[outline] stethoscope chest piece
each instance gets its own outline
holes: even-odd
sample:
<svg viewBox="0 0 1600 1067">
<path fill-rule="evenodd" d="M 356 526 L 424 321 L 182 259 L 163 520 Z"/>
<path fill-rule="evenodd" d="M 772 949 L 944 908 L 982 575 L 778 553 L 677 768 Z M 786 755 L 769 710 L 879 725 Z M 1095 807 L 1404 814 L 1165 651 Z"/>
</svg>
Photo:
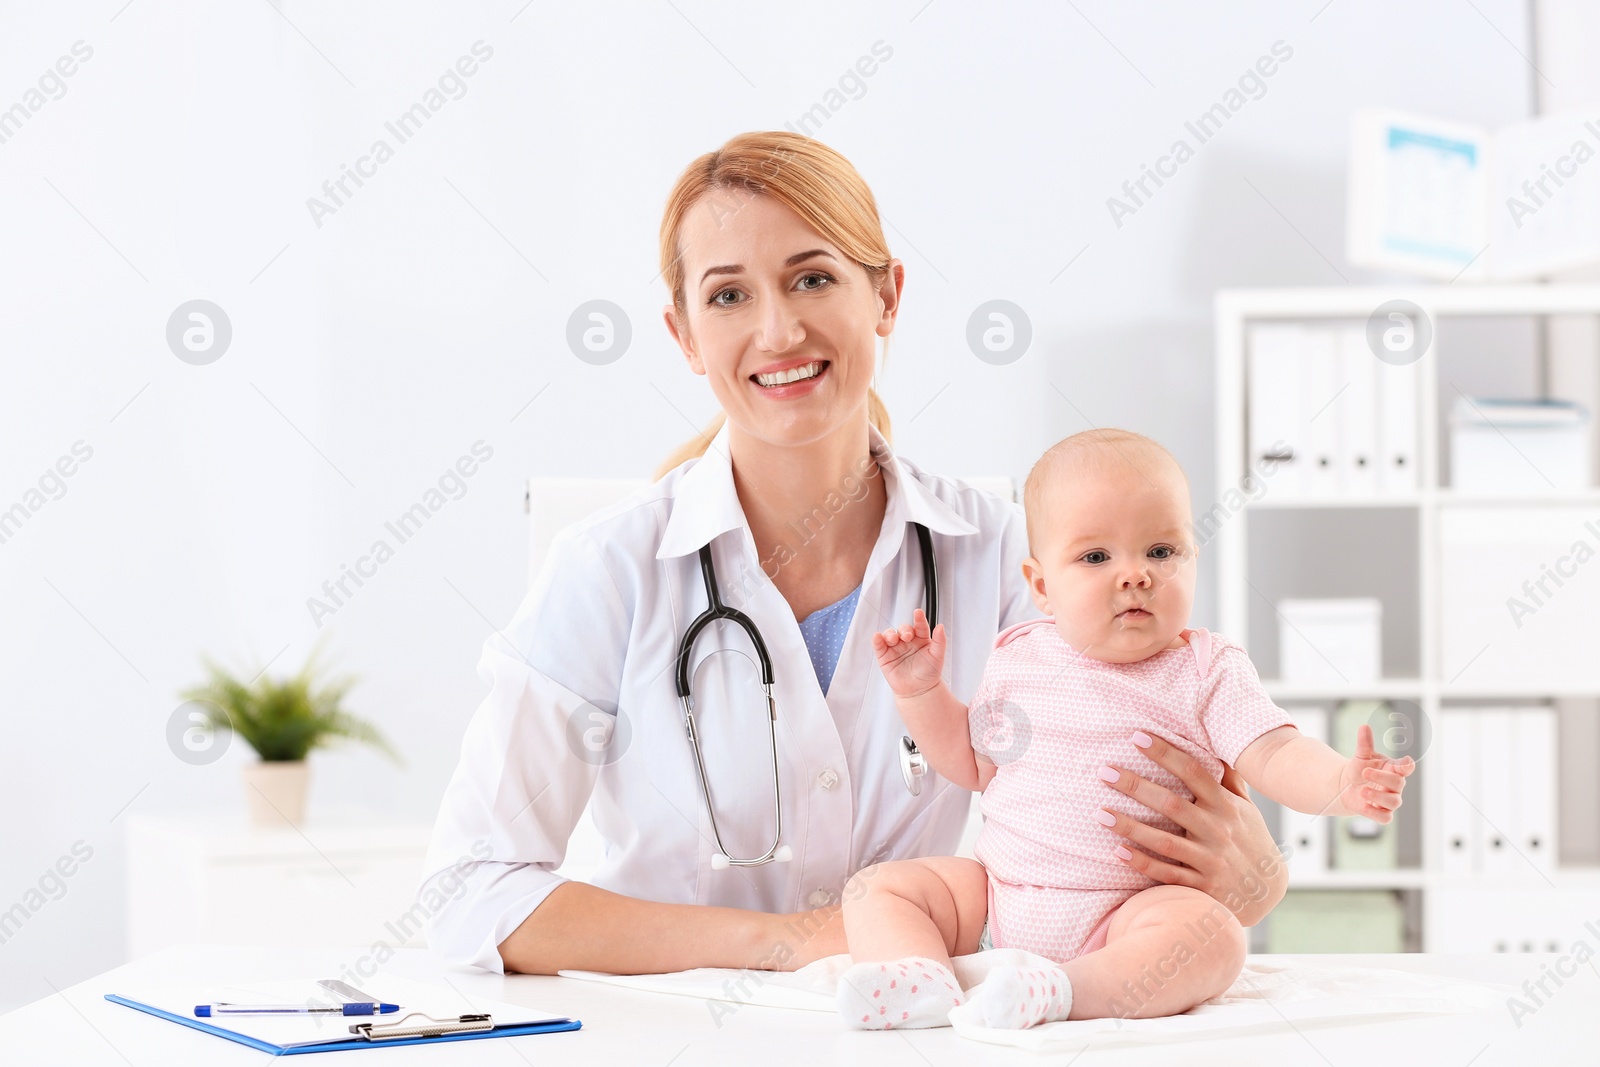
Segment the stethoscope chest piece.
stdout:
<svg viewBox="0 0 1600 1067">
<path fill-rule="evenodd" d="M 908 736 L 902 735 L 900 747 L 900 767 L 905 785 L 913 796 L 920 796 L 921 780 L 927 773 L 927 762 L 914 741 Z"/>
</svg>

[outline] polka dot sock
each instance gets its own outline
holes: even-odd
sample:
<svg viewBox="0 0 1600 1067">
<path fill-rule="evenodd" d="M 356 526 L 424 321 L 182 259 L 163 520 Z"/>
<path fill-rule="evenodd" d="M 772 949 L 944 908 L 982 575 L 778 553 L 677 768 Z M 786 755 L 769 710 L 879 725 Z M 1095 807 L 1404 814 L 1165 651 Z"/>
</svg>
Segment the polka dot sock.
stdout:
<svg viewBox="0 0 1600 1067">
<path fill-rule="evenodd" d="M 982 983 L 970 992 L 970 1003 L 982 1016 L 985 1025 L 991 1028 L 1022 1029 L 1042 1023 L 1068 1019 L 1072 1003 L 1072 990 L 1066 973 L 1060 967 L 1028 968 L 1001 966 L 992 969 Z"/>
<path fill-rule="evenodd" d="M 888 963 L 872 962 L 854 965 L 840 977 L 836 997 L 839 1014 L 852 1028 L 873 1030 L 923 1028 L 949 1025 L 948 1012 L 965 1001 L 965 995 L 950 968 L 931 959 L 912 957 Z"/>
</svg>

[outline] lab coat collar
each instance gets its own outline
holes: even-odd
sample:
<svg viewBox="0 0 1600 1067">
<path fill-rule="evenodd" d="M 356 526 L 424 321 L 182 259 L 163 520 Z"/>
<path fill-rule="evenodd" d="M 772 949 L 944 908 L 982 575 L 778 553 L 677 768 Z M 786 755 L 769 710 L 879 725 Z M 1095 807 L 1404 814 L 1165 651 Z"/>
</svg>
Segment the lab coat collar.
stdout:
<svg viewBox="0 0 1600 1067">
<path fill-rule="evenodd" d="M 666 559 L 694 553 L 722 533 L 747 526 L 734 484 L 729 449 L 730 427 L 725 423 L 704 453 L 680 478 L 674 496 L 674 505 L 655 558 Z M 933 532 L 956 536 L 978 533 L 977 529 L 918 480 L 915 467 L 896 456 L 878 429 L 869 425 L 870 448 L 886 478 L 888 500 L 884 525 L 894 522 L 919 522 Z"/>
</svg>

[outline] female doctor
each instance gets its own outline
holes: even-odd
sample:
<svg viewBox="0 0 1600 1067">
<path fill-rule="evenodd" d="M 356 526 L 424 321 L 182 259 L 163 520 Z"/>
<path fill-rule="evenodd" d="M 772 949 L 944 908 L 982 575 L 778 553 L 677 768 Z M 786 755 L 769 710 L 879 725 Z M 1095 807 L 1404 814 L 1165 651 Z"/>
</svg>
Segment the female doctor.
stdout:
<svg viewBox="0 0 1600 1067">
<path fill-rule="evenodd" d="M 914 796 L 901 776 L 902 722 L 871 653 L 871 632 L 909 621 L 928 593 L 919 525 L 930 533 L 952 690 L 972 695 L 997 632 L 1037 614 L 1021 575 L 1027 540 L 1020 506 L 920 470 L 888 446 L 889 418 L 872 388 L 877 341 L 894 330 L 905 270 L 889 253 L 871 192 L 846 158 L 811 138 L 773 132 L 744 134 L 692 162 L 671 191 L 660 233 L 661 271 L 672 294 L 664 322 L 695 373 L 706 377 L 725 414 L 648 488 L 563 532 L 512 623 L 487 641 L 478 669 L 492 689 L 472 718 L 438 818 L 419 901 L 429 913 L 429 943 L 449 963 L 544 974 L 567 968 L 641 974 L 701 967 L 791 969 L 846 949 L 838 906 L 848 877 L 882 859 L 954 853 L 966 825 L 972 795 L 929 772 Z M 1203 889 L 1252 925 L 1282 897 L 1287 877 L 1263 820 L 1230 771 L 1223 788 L 1187 757 L 1157 740 L 1146 754 L 1188 784 L 1193 802 L 1125 770 L 1113 788 L 1175 819 L 1187 832 L 1177 838 L 1116 812 L 1116 832 L 1136 846 L 1128 863 L 1158 880 Z M 707 605 L 710 572 L 722 602 L 754 623 L 771 664 L 774 719 L 759 681 L 734 668 L 759 662 L 753 637 L 726 620 L 697 631 L 687 671 L 704 786 L 677 689 L 679 642 Z M 558 877 L 570 834 L 590 801 L 606 856 L 591 884 Z"/>
</svg>

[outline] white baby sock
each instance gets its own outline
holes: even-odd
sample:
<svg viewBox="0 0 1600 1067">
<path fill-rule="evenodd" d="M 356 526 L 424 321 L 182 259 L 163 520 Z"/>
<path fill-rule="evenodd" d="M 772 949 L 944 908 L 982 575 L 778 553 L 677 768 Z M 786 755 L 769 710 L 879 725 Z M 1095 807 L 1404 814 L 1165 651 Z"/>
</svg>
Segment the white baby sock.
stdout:
<svg viewBox="0 0 1600 1067">
<path fill-rule="evenodd" d="M 1068 1019 L 1072 1003 L 1072 990 L 1066 973 L 1060 967 L 1022 968 L 1014 966 L 999 966 L 991 970 L 982 983 L 970 992 L 970 1004 L 982 1017 L 985 1025 L 991 1028 L 1024 1029 L 1040 1023 Z"/>
<path fill-rule="evenodd" d="M 840 976 L 836 997 L 839 1014 L 851 1026 L 858 1029 L 898 1029 L 923 1028 L 948 1025 L 948 1011 L 964 1002 L 964 994 L 955 976 L 949 968 L 929 958 L 912 957 L 888 963 L 871 962 L 854 965 Z"/>
</svg>

